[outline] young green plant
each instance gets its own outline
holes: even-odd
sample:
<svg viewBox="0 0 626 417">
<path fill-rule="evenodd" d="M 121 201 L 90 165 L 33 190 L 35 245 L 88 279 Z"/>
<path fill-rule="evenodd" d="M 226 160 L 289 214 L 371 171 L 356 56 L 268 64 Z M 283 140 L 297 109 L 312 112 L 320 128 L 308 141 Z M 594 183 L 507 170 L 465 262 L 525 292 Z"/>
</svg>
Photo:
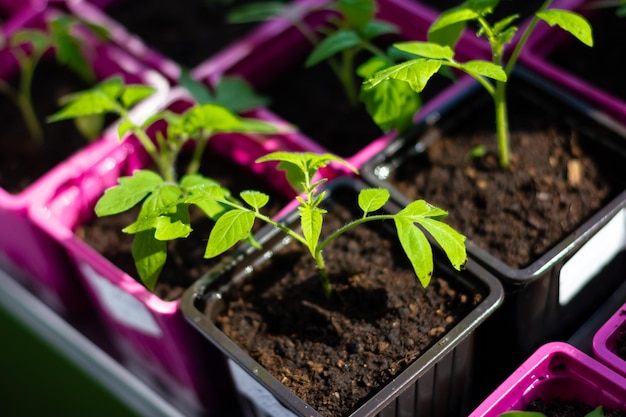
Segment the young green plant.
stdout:
<svg viewBox="0 0 626 417">
<path fill-rule="evenodd" d="M 375 0 L 336 0 L 331 2 L 313 5 L 305 5 L 271 2 L 252 3 L 239 8 L 229 16 L 229 22 L 241 23 L 279 18 L 287 19 L 312 43 L 313 49 L 305 61 L 306 68 L 326 62 L 339 82 L 349 103 L 355 107 L 363 103 L 375 123 L 385 132 L 394 129 L 402 132 L 411 125 L 413 117 L 421 106 L 421 99 L 404 83 L 391 81 L 374 90 L 364 91 L 361 80 L 371 76 L 377 71 L 395 64 L 396 57 L 376 45 L 375 40 L 385 35 L 394 35 L 399 32 L 394 25 L 376 18 L 378 5 Z M 315 32 L 305 21 L 305 16 L 316 11 L 333 11 L 336 15 Z M 366 61 L 359 65 L 363 53 L 369 57 Z"/>
<path fill-rule="evenodd" d="M 32 82 L 35 71 L 41 59 L 47 51 L 54 47 L 56 60 L 61 64 L 69 67 L 85 81 L 90 84 L 96 81 L 92 68 L 85 56 L 84 48 L 89 44 L 79 32 L 87 30 L 101 39 L 105 39 L 109 35 L 103 27 L 83 21 L 75 17 L 60 13 L 49 20 L 45 29 L 33 28 L 25 28 L 14 32 L 7 38 L 0 35 L 0 47 L 9 47 L 17 62 L 19 73 L 19 81 L 15 87 L 8 80 L 0 79 L 0 92 L 13 101 L 20 111 L 32 139 L 38 142 L 43 141 L 43 134 L 41 124 L 35 111 L 32 99 Z M 81 132 L 90 138 L 93 130 L 98 130 L 102 123 L 92 119 L 92 123 L 96 123 L 96 127 L 89 132 L 85 129 Z M 79 127 L 86 125 L 83 122 Z"/>
<path fill-rule="evenodd" d="M 593 46 L 592 30 L 587 20 L 575 12 L 548 8 L 552 0 L 545 0 L 541 5 L 520 37 L 507 61 L 505 47 L 513 40 L 518 28 L 513 24 L 519 15 L 510 15 L 492 24 L 487 20 L 500 0 L 467 0 L 460 5 L 442 13 L 429 27 L 429 42 L 404 42 L 393 44 L 397 49 L 414 55 L 414 58 L 380 71 L 366 81 L 365 89 L 372 88 L 389 78 L 406 82 L 416 92 L 421 92 L 431 77 L 439 71 L 442 66 L 447 66 L 466 73 L 475 78 L 491 96 L 494 104 L 500 166 L 504 169 L 508 169 L 510 165 L 510 136 L 506 95 L 507 82 L 523 48 L 538 22 L 542 20 L 552 26 L 556 25 L 570 33 L 588 46 Z M 456 62 L 454 48 L 468 22 L 476 22 L 479 26 L 477 35 L 486 37 L 491 47 L 492 61 L 476 59 L 465 62 Z"/>
<path fill-rule="evenodd" d="M 453 266 L 458 270 L 466 263 L 465 237 L 441 221 L 447 214 L 444 210 L 437 208 L 422 200 L 415 201 L 394 214 L 376 214 L 389 200 L 389 191 L 381 188 L 369 188 L 361 190 L 358 196 L 358 205 L 363 212 L 362 216 L 344 225 L 321 240 L 321 232 L 326 211 L 323 206 L 325 193 L 321 187 L 326 179 L 315 179 L 319 170 L 332 162 L 342 164 L 356 171 L 348 162 L 332 154 L 274 152 L 259 158 L 257 162 L 278 161 L 278 169 L 284 170 L 292 187 L 298 192 L 300 226 L 299 230 L 264 215 L 260 210 L 269 202 L 269 195 L 256 191 L 243 191 L 240 196 L 243 203 L 234 200 L 218 186 L 210 186 L 187 198 L 188 202 L 200 204 L 210 201 L 231 207 L 217 221 L 209 236 L 205 254 L 206 259 L 218 256 L 249 235 L 256 218 L 274 226 L 306 247 L 316 263 L 325 295 L 331 297 L 332 287 L 326 268 L 323 251 L 333 240 L 354 227 L 369 222 L 390 220 L 394 222 L 400 243 L 423 287 L 429 284 L 434 269 L 432 250 L 427 234 L 431 236 L 443 250 Z"/>
<path fill-rule="evenodd" d="M 277 131 L 276 126 L 258 120 L 242 118 L 224 106 L 217 104 L 197 104 L 180 114 L 165 110 L 160 111 L 140 124 L 133 121 L 130 111 L 133 105 L 154 93 L 154 89 L 144 85 L 126 85 L 119 77 L 113 77 L 88 90 L 68 97 L 66 105 L 48 120 L 55 121 L 96 114 L 113 113 L 121 118 L 118 131 L 120 138 L 133 134 L 153 160 L 156 170 L 142 169 L 134 171 L 132 175 L 119 178 L 118 184 L 106 190 L 95 206 L 97 216 L 107 216 L 121 213 L 141 204 L 138 220 L 124 228 L 123 232 L 134 235 L 132 252 L 139 277 L 146 287 L 153 290 L 167 258 L 167 241 L 187 237 L 192 230 L 187 199 L 199 190 L 214 186 L 220 188 L 228 202 L 230 193 L 213 180 L 199 173 L 201 157 L 209 140 L 214 134 L 229 132 L 260 133 L 272 133 Z M 229 207 L 210 201 L 196 204 L 209 218 L 214 219 L 223 214 Z M 183 175 L 179 177 L 176 167 L 177 160 L 184 148 L 193 142 L 192 156 Z M 160 119 L 168 122 L 164 131 L 157 131 L 155 141 L 151 139 L 147 129 Z"/>
</svg>

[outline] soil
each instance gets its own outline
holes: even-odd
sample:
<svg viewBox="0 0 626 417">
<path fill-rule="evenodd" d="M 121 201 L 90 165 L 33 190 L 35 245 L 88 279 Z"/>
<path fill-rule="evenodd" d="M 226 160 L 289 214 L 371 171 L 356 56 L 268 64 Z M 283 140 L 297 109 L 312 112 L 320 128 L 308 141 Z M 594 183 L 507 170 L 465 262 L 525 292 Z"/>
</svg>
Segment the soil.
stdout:
<svg viewBox="0 0 626 417">
<path fill-rule="evenodd" d="M 209 260 L 203 258 L 207 240 L 214 223 L 192 205 L 190 212 L 193 231 L 187 238 L 171 241 L 168 246 L 168 258 L 155 288 L 154 293 L 164 300 L 170 301 L 179 298 L 190 285 L 217 263 L 218 258 Z M 139 205 L 132 210 L 115 216 L 95 217 L 89 222 L 79 227 L 75 233 L 89 245 L 104 256 L 124 272 L 138 279 L 137 273 L 132 255 L 133 236 L 121 232 L 122 229 L 135 221 L 139 211 Z M 234 162 L 224 157 L 210 152 L 206 152 L 201 165 L 201 173 L 206 176 L 212 178 L 229 189 L 235 195 L 246 189 L 262 191 L 270 195 L 270 202 L 263 212 L 273 217 L 287 202 L 287 198 L 273 190 L 257 176 L 252 174 Z"/>
<path fill-rule="evenodd" d="M 72 121 L 46 123 L 45 118 L 60 109 L 59 100 L 62 96 L 84 89 L 88 87 L 74 73 L 52 61 L 43 60 L 36 70 L 32 86 L 35 108 L 44 132 L 44 140 L 41 144 L 31 139 L 20 112 L 14 103 L 4 96 L 0 96 L 0 122 L 3 127 L 0 137 L 0 186 L 12 195 L 22 191 L 45 173 L 87 144 L 86 139 L 76 130 Z"/>
<path fill-rule="evenodd" d="M 569 115 L 565 117 L 556 115 L 560 106 L 542 100 L 546 108 L 541 108 L 516 94 L 513 83 L 509 88 L 509 106 L 511 135 L 512 165 L 508 171 L 501 169 L 498 163 L 491 102 L 485 109 L 474 103 L 477 112 L 468 113 L 455 129 L 447 131 L 424 152 L 403 162 L 389 179 L 392 185 L 411 200 L 421 198 L 449 212 L 447 221 L 477 245 L 514 268 L 519 268 L 529 265 L 591 216 L 626 187 L 626 179 L 623 175 L 624 154 L 597 146 L 598 139 L 605 132 L 589 133 L 590 126 L 571 125 L 572 120 L 583 120 L 581 116 Z M 482 158 L 470 158 L 472 149 L 482 145 L 489 150 Z"/>
<path fill-rule="evenodd" d="M 223 295 L 225 306 L 215 321 L 224 332 L 280 381 L 321 414 L 327 416 L 344 416 L 368 398 L 374 389 L 386 383 L 413 361 L 480 302 L 484 294 L 475 293 L 436 273 L 429 287 L 423 288 L 416 278 L 397 242 L 379 229 L 364 226 L 353 229 L 336 240 L 323 252 L 333 288 L 330 300 L 324 296 L 315 265 L 307 249 L 293 242 L 275 253 L 271 261 L 255 269 L 254 275 Z M 324 222 L 324 235 L 353 218 L 354 214 L 340 206 L 332 208 Z"/>
<path fill-rule="evenodd" d="M 531 411 L 543 413 L 547 417 L 584 417 L 597 407 L 578 401 L 566 401 L 558 399 L 552 401 L 538 400 L 534 400 L 526 407 L 526 411 Z M 610 410 L 604 409 L 604 417 L 626 417 L 626 410 Z"/>
</svg>

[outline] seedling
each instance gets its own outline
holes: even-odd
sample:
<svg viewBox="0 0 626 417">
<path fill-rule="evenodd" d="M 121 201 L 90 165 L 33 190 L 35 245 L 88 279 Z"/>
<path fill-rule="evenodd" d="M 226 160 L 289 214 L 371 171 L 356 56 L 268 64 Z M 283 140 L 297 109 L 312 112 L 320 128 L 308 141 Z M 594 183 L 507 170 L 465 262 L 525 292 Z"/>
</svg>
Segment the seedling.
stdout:
<svg viewBox="0 0 626 417">
<path fill-rule="evenodd" d="M 218 219 L 209 236 L 205 254 L 206 259 L 218 256 L 249 235 L 256 218 L 274 226 L 306 247 L 316 262 L 325 295 L 329 298 L 333 292 L 324 261 L 323 250 L 335 239 L 352 228 L 367 222 L 393 220 L 396 228 L 399 240 L 421 284 L 427 287 L 433 272 L 433 261 L 432 250 L 426 232 L 439 244 L 454 267 L 458 270 L 466 263 L 465 237 L 441 221 L 447 214 L 444 210 L 437 208 L 422 200 L 414 201 L 395 214 L 376 214 L 389 200 L 389 191 L 382 188 L 369 188 L 361 190 L 358 196 L 358 204 L 363 213 L 361 217 L 346 224 L 320 240 L 325 211 L 323 207 L 324 193 L 320 188 L 326 179 L 315 180 L 318 170 L 333 161 L 356 171 L 346 160 L 330 154 L 275 152 L 259 158 L 257 162 L 279 161 L 278 169 L 284 170 L 293 189 L 302 193 L 299 198 L 300 231 L 262 214 L 260 210 L 269 202 L 269 195 L 256 191 L 243 191 L 240 196 L 243 203 L 234 200 L 219 186 L 208 186 L 188 198 L 187 203 L 204 204 L 209 201 L 232 208 Z"/>
<path fill-rule="evenodd" d="M 64 14 L 60 14 L 48 20 L 46 29 L 29 28 L 16 31 L 6 38 L 0 34 L 0 47 L 9 47 L 17 62 L 19 69 L 19 80 L 18 85 L 14 86 L 4 79 L 0 79 L 0 92 L 13 101 L 20 110 L 25 123 L 33 140 L 40 142 L 44 139 L 41 125 L 35 111 L 32 100 L 32 80 L 36 69 L 41 59 L 50 48 L 54 48 L 56 60 L 61 64 L 67 66 L 80 76 L 83 80 L 90 84 L 95 82 L 95 76 L 91 67 L 84 54 L 84 47 L 90 43 L 84 41 L 79 32 L 87 30 L 101 39 L 105 39 L 108 35 L 105 29 L 97 25 L 82 21 L 75 17 Z M 85 135 L 90 136 L 92 132 L 82 131 Z"/>
<path fill-rule="evenodd" d="M 132 119 L 129 111 L 134 104 L 154 93 L 154 88 L 142 85 L 125 85 L 120 78 L 115 77 L 104 81 L 89 90 L 70 96 L 64 108 L 50 117 L 50 122 L 95 114 L 113 113 L 121 118 L 118 130 L 121 139 L 131 132 L 140 142 L 152 159 L 157 171 L 147 169 L 137 170 L 130 176 L 119 178 L 117 185 L 106 190 L 95 206 L 95 212 L 99 217 L 119 214 L 141 204 L 138 220 L 124 228 L 123 232 L 133 234 L 133 255 L 138 274 L 146 287 L 153 290 L 167 258 L 167 241 L 187 237 L 191 232 L 188 198 L 206 187 L 217 187 L 223 192 L 225 202 L 230 199 L 229 192 L 211 179 L 199 174 L 200 160 L 210 137 L 219 132 L 273 133 L 277 131 L 276 126 L 257 120 L 240 117 L 224 106 L 217 104 L 198 104 L 179 114 L 164 109 L 142 123 L 137 123 Z M 227 206 L 207 200 L 196 205 L 212 220 L 229 210 Z M 191 142 L 193 146 L 192 158 L 181 178 L 176 171 L 176 163 L 181 152 Z M 165 132 L 158 131 L 154 142 L 146 130 L 158 120 L 164 120 L 168 123 Z"/>
<path fill-rule="evenodd" d="M 587 20 L 577 13 L 565 10 L 549 9 L 550 0 L 544 1 L 537 11 L 517 42 L 507 61 L 505 63 L 505 46 L 512 41 L 518 28 L 513 24 L 519 15 L 511 15 L 491 24 L 487 18 L 498 4 L 500 0 L 467 0 L 460 5 L 442 13 L 432 24 L 429 29 L 428 42 L 404 42 L 393 44 L 397 49 L 418 56 L 378 72 L 366 81 L 366 88 L 373 88 L 385 80 L 392 79 L 404 81 L 416 92 L 421 92 L 429 80 L 444 65 L 466 73 L 475 78 L 491 96 L 494 102 L 500 166 L 504 169 L 508 169 L 510 165 L 510 137 L 506 96 L 506 84 L 524 46 L 540 19 L 552 26 L 556 25 L 569 32 L 589 47 L 593 45 L 592 30 Z M 473 21 L 479 25 L 477 35 L 486 37 L 491 47 L 493 61 L 473 60 L 462 63 L 456 61 L 454 48 L 467 23 Z"/>
<path fill-rule="evenodd" d="M 421 106 L 421 99 L 405 83 L 390 81 L 372 91 L 363 91 L 360 80 L 371 76 L 377 71 L 390 66 L 396 62 L 396 58 L 391 51 L 385 51 L 376 45 L 375 40 L 385 35 L 397 34 L 397 28 L 388 22 L 376 19 L 377 5 L 375 0 L 338 0 L 324 4 L 305 6 L 271 2 L 254 3 L 239 8 L 229 16 L 229 22 L 240 23 L 280 18 L 288 20 L 315 46 L 305 62 L 305 66 L 310 67 L 326 62 L 330 67 L 343 89 L 346 98 L 351 105 L 357 106 L 363 103 L 375 123 L 385 132 L 395 128 L 401 132 L 411 125 L 413 116 Z M 337 14 L 315 33 L 303 19 L 307 14 L 320 10 L 333 11 Z M 369 58 L 359 65 L 360 59 L 365 52 Z"/>
</svg>

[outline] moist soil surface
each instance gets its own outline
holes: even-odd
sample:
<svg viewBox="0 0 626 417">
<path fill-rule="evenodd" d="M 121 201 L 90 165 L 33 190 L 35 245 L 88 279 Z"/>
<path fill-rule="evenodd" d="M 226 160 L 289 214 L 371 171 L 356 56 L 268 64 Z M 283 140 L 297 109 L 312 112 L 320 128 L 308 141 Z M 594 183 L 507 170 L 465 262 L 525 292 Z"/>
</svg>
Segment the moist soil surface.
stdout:
<svg viewBox="0 0 626 417">
<path fill-rule="evenodd" d="M 40 144 L 31 138 L 21 114 L 15 104 L 3 95 L 0 98 L 0 121 L 3 127 L 0 137 L 0 186 L 12 195 L 22 191 L 45 173 L 68 157 L 80 148 L 86 146 L 87 141 L 76 129 L 72 121 L 64 121 L 52 123 L 45 122 L 45 118 L 59 110 L 59 99 L 68 94 L 88 88 L 73 72 L 50 61 L 42 61 L 35 72 L 32 88 L 34 105 L 43 131 L 44 139 Z"/>
<path fill-rule="evenodd" d="M 623 175 L 624 158 L 612 149 L 603 149 L 598 143 L 603 131 L 594 133 L 563 122 L 570 119 L 583 119 L 580 115 L 558 115 L 559 107 L 553 104 L 546 110 L 516 96 L 510 87 L 509 102 L 512 159 L 510 170 L 503 170 L 498 163 L 496 140 L 493 128 L 492 105 L 461 121 L 458 126 L 434 141 L 425 152 L 404 162 L 390 177 L 390 182 L 411 200 L 421 198 L 449 212 L 447 222 L 463 233 L 477 245 L 515 269 L 529 265 L 591 216 L 626 187 L 626 179 Z M 486 146 L 486 153 L 483 157 L 471 158 L 472 151 L 480 146 Z"/>
<path fill-rule="evenodd" d="M 222 330 L 280 381 L 323 416 L 344 416 L 370 396 L 373 389 L 384 384 L 401 371 L 479 303 L 483 295 L 461 287 L 437 274 L 427 288 L 422 288 L 397 242 L 374 228 L 360 226 L 341 236 L 325 249 L 324 254 L 333 289 L 331 297 L 325 298 L 314 261 L 305 248 L 293 242 L 275 253 L 271 261 L 255 269 L 255 273 L 223 294 L 225 306 L 215 321 Z M 324 235 L 354 217 L 342 206 L 330 211 L 324 223 Z"/>
</svg>

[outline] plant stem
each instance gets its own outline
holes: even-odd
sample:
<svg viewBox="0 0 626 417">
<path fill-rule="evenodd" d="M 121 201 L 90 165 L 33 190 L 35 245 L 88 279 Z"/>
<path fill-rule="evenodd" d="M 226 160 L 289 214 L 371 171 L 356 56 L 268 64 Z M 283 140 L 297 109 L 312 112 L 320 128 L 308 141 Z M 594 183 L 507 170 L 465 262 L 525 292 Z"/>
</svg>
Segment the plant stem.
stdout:
<svg viewBox="0 0 626 417">
<path fill-rule="evenodd" d="M 199 137 L 196 141 L 196 145 L 193 153 L 192 158 L 188 166 L 186 171 L 188 175 L 196 174 L 198 171 L 200 166 L 201 158 L 203 154 L 210 137 L 211 137 L 211 133 L 204 130 L 202 130 Z"/>
</svg>

